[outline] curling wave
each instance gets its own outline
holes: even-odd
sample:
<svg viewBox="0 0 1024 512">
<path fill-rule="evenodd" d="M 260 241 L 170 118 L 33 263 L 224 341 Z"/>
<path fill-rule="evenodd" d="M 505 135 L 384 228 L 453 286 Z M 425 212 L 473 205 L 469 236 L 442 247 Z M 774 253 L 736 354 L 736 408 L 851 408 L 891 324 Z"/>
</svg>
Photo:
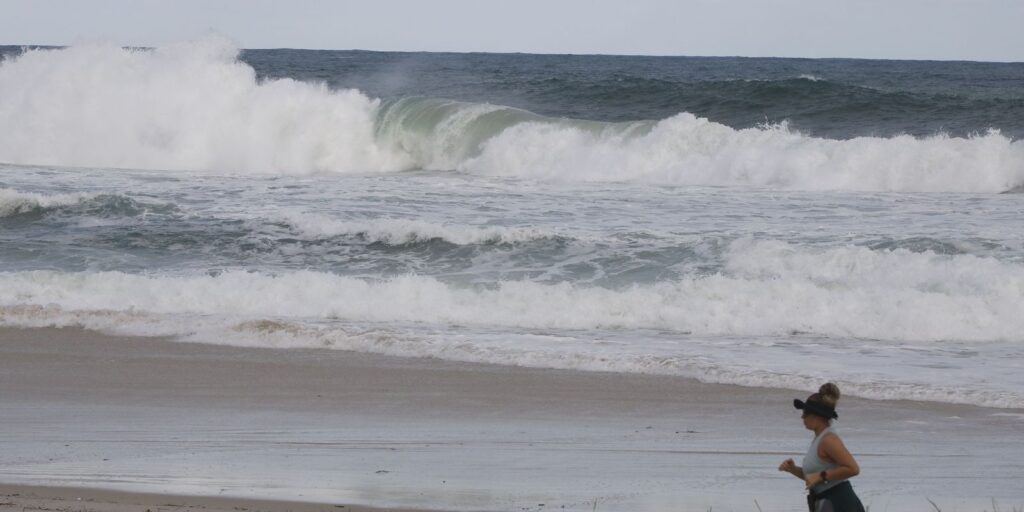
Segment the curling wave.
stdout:
<svg viewBox="0 0 1024 512">
<path fill-rule="evenodd" d="M 684 112 L 660 121 L 600 122 L 546 117 L 510 107 L 426 98 L 373 99 L 356 90 L 330 90 L 323 84 L 284 79 L 258 80 L 253 69 L 238 60 L 238 50 L 222 38 L 211 37 L 148 51 L 96 45 L 50 50 L 29 50 L 0 64 L 0 161 L 23 164 L 278 174 L 391 172 L 416 169 L 452 170 L 481 175 L 561 181 L 616 181 L 815 190 L 1002 192 L 1024 185 L 1024 144 L 994 131 L 970 137 L 932 136 L 861 137 L 845 141 L 808 137 L 783 124 L 738 130 Z"/>
</svg>

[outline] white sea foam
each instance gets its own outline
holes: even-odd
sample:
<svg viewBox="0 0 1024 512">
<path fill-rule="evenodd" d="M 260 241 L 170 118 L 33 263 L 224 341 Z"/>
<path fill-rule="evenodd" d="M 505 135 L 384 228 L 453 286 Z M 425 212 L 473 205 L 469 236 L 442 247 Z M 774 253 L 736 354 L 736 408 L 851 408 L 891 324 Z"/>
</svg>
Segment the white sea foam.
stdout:
<svg viewBox="0 0 1024 512">
<path fill-rule="evenodd" d="M 392 322 L 361 324 L 334 323 L 318 324 L 292 320 L 231 320 L 220 317 L 185 315 L 159 315 L 136 311 L 64 310 L 53 305 L 0 307 L 0 325 L 30 327 L 73 326 L 136 336 L 170 336 L 185 342 L 213 343 L 233 346 L 286 349 L 326 348 L 407 357 L 429 357 L 459 361 L 531 367 L 684 376 L 707 382 L 760 387 L 812 389 L 825 379 L 841 382 L 846 395 L 885 400 L 914 400 L 969 404 L 1003 408 L 1024 408 L 1024 396 L 1013 371 L 996 373 L 990 363 L 986 377 L 980 386 L 970 365 L 956 370 L 947 367 L 938 380 L 932 372 L 914 371 L 913 363 L 909 366 L 890 360 L 881 372 L 873 368 L 870 357 L 858 361 L 857 350 L 832 350 L 819 344 L 808 353 L 784 351 L 783 364 L 771 363 L 772 352 L 756 353 L 759 367 L 750 367 L 751 347 L 746 347 L 738 358 L 713 340 L 687 337 L 686 346 L 651 347 L 643 343 L 605 343 L 585 335 L 581 338 L 508 332 L 488 337 L 443 331 L 404 328 Z M 844 364 L 828 366 L 825 361 L 841 360 Z"/>
<path fill-rule="evenodd" d="M 384 322 L 407 322 L 550 329 L 657 329 L 712 336 L 784 336 L 796 332 L 822 336 L 917 342 L 943 341 L 981 342 L 1018 340 L 1024 324 L 1024 266 L 968 255 L 948 256 L 904 251 L 875 251 L 854 247 L 815 251 L 777 242 L 736 241 L 730 249 L 725 273 L 620 289 L 514 281 L 492 287 L 455 287 L 429 277 L 407 275 L 377 282 L 305 270 L 275 276 L 257 273 L 230 272 L 219 275 L 149 276 L 116 272 L 72 273 L 41 271 L 0 274 L 0 306 L 55 306 L 65 310 L 133 311 L 160 314 L 184 314 Z"/>
<path fill-rule="evenodd" d="M 71 273 L 42 271 L 0 273 L 0 326 L 76 326 L 128 334 L 173 336 L 184 341 L 280 348 L 322 347 L 398 355 L 540 367 L 681 375 L 706 381 L 757 386 L 809 388 L 824 378 L 840 379 L 850 394 L 872 398 L 925 400 L 1024 408 L 1024 395 L 1015 366 L 1024 325 L 1024 265 L 968 255 L 955 256 L 849 247 L 814 249 L 779 242 L 742 239 L 729 246 L 721 274 L 619 289 L 525 281 L 503 282 L 490 287 L 450 285 L 431 277 L 410 275 L 374 281 L 317 272 L 144 275 L 110 272 Z M 985 379 L 977 379 L 977 366 L 986 367 Z"/>
<path fill-rule="evenodd" d="M 862 137 L 849 140 L 832 140 L 807 137 L 789 129 L 785 124 L 763 128 L 735 129 L 684 113 L 657 123 L 648 134 L 626 138 L 617 132 L 601 133 L 564 126 L 532 122 L 515 125 L 485 143 L 481 154 L 464 162 L 459 169 L 480 174 L 574 181 L 636 181 L 693 185 L 746 186 L 810 190 L 921 191 L 1003 192 L 1024 182 L 1024 142 L 1014 142 L 996 132 L 970 138 L 956 138 L 940 135 L 922 139 L 906 136 L 887 138 Z"/>
<path fill-rule="evenodd" d="M 208 170 L 247 173 L 372 172 L 404 169 L 412 165 L 397 154 L 379 149 L 372 131 L 377 102 L 354 90 L 330 91 L 323 85 L 286 79 L 258 82 L 253 69 L 237 60 L 238 49 L 222 38 L 212 37 L 150 50 L 132 50 L 109 45 L 87 45 L 55 50 L 31 50 L 0 65 L 0 161 L 15 163 L 170 170 Z"/>
<path fill-rule="evenodd" d="M 546 180 L 583 181 L 630 181 L 673 184 L 743 186 L 811 190 L 1002 192 L 1024 185 L 1024 143 L 993 132 L 968 138 L 906 136 L 836 140 L 808 137 L 782 125 L 738 130 L 685 113 L 654 123 L 602 123 L 547 118 L 507 107 L 428 100 L 407 102 L 394 109 L 382 109 L 380 102 L 354 90 L 331 91 L 323 85 L 286 79 L 258 81 L 252 68 L 237 60 L 237 49 L 222 39 L 213 37 L 151 50 L 130 50 L 112 46 L 88 45 L 57 50 L 33 50 L 0 63 L 0 161 L 25 164 L 284 174 L 389 172 L 419 168 Z"/>
<path fill-rule="evenodd" d="M 95 196 L 82 193 L 62 194 L 49 195 L 23 192 L 7 188 L 0 188 L 0 217 L 15 215 L 32 211 L 41 208 L 47 208 L 77 204 Z"/>
<path fill-rule="evenodd" d="M 553 238 L 557 235 L 535 228 L 492 226 L 471 226 L 428 222 L 416 219 L 382 218 L 359 220 L 339 220 L 323 215 L 291 212 L 282 216 L 282 220 L 307 237 L 314 239 L 348 235 L 361 237 L 371 242 L 379 242 L 391 245 L 399 245 L 439 239 L 457 245 L 492 243 L 516 243 Z"/>
</svg>

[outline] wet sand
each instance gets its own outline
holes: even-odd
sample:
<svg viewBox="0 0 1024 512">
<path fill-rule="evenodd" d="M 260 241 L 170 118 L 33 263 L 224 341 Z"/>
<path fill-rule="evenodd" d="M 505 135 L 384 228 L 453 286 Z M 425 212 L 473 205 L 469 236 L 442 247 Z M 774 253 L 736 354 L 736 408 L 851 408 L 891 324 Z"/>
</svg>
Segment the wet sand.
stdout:
<svg viewBox="0 0 1024 512">
<path fill-rule="evenodd" d="M 131 493 L 97 489 L 65 487 L 17 486 L 0 485 L 0 512 L 21 512 L 27 510 L 50 512 L 80 511 L 85 512 L 137 512 L 141 511 L 162 512 L 313 512 L 323 511 L 344 512 L 375 512 L 381 510 L 365 507 L 316 503 L 245 499 L 232 497 L 187 496 L 141 493 Z"/>
<path fill-rule="evenodd" d="M 774 469 L 785 457 L 801 457 L 810 439 L 790 401 L 809 392 L 704 384 L 685 378 L 532 369 L 381 356 L 328 350 L 273 350 L 191 344 L 152 338 L 115 337 L 77 329 L 5 329 L 0 329 L 0 479 L 7 494 L 52 493 L 72 488 L 103 489 L 145 494 L 102 494 L 93 510 L 119 510 L 138 501 L 227 499 L 205 507 L 291 510 L 290 501 L 327 509 L 335 506 L 449 510 L 804 510 L 801 482 Z M 863 468 L 853 485 L 871 510 L 931 511 L 930 498 L 946 510 L 988 510 L 994 498 L 1001 508 L 1024 507 L 1024 446 L 1024 411 L 904 401 L 872 401 L 844 397 L 837 427 Z M 86 510 L 49 500 L 51 510 Z"/>
</svg>

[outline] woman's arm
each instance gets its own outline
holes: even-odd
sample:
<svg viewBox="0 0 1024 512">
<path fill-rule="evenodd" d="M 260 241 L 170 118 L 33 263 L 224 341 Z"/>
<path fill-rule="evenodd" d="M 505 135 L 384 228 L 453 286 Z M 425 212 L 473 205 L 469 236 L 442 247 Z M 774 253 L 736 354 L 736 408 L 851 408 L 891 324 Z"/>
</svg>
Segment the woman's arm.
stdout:
<svg viewBox="0 0 1024 512">
<path fill-rule="evenodd" d="M 851 478 L 858 475 L 860 471 L 859 466 L 854 458 L 847 449 L 837 434 L 826 435 L 819 446 L 819 456 L 824 455 L 825 460 L 831 460 L 840 466 L 826 471 L 825 479 L 831 481 Z M 821 482 L 822 480 L 821 474 L 805 475 L 806 487 L 811 487 Z"/>
<path fill-rule="evenodd" d="M 794 460 L 790 458 L 786 460 L 779 466 L 779 470 L 782 471 L 787 472 L 803 480 L 805 477 L 802 468 L 798 466 L 796 466 Z"/>
</svg>

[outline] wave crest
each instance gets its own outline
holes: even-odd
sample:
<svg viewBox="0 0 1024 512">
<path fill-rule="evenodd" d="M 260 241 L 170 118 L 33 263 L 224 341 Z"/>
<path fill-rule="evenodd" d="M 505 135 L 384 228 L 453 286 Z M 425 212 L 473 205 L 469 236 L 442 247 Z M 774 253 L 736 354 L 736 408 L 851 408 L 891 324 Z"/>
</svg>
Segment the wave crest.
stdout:
<svg viewBox="0 0 1024 512">
<path fill-rule="evenodd" d="M 95 195 L 80 193 L 48 195 L 23 192 L 7 188 L 0 188 L 0 218 L 27 214 L 38 213 L 46 209 L 77 204 L 92 199 Z"/>
<path fill-rule="evenodd" d="M 0 161 L 23 164 L 282 174 L 329 173 L 378 173 L 417 169 L 454 170 L 481 175 L 564 181 L 614 181 L 813 190 L 996 192 L 1019 189 L 1024 183 L 1024 142 L 1012 140 L 996 131 L 964 138 L 939 135 L 923 138 L 904 136 L 832 140 L 807 136 L 781 125 L 737 130 L 684 112 L 660 121 L 604 122 L 551 118 L 508 107 L 426 98 L 402 98 L 381 102 L 354 90 L 329 90 L 324 84 L 282 79 L 258 81 L 253 68 L 237 60 L 238 50 L 223 38 L 210 37 L 148 51 L 93 45 L 51 50 L 29 50 L 0 64 Z M 829 83 L 802 78 L 792 80 L 799 87 L 832 87 Z"/>
<path fill-rule="evenodd" d="M 996 132 L 965 139 L 940 135 L 923 139 L 908 136 L 839 140 L 815 139 L 792 131 L 785 125 L 737 130 L 686 113 L 657 123 L 647 134 L 630 136 L 619 133 L 595 132 L 551 124 L 526 123 L 513 126 L 485 143 L 481 154 L 460 165 L 461 170 L 491 175 L 579 181 L 635 181 L 687 185 L 746 186 L 808 190 L 917 191 L 1003 192 L 1024 182 L 1024 144 L 1010 140 Z"/>
<path fill-rule="evenodd" d="M 0 218 L 28 216 L 33 218 L 52 213 L 59 212 L 84 217 L 98 217 L 102 218 L 134 216 L 153 211 L 164 212 L 175 210 L 176 206 L 172 204 L 141 203 L 127 196 L 113 193 L 91 193 L 45 194 L 22 192 L 12 189 L 0 188 Z"/>
<path fill-rule="evenodd" d="M 560 237 L 557 235 L 534 228 L 527 228 L 496 226 L 473 226 L 438 224 L 414 219 L 385 218 L 368 220 L 337 220 L 323 215 L 292 213 L 282 216 L 282 220 L 307 237 L 314 238 L 327 238 L 339 236 L 357 236 L 371 243 L 377 242 L 389 245 L 401 245 L 439 240 L 456 245 L 487 244 L 511 244 Z"/>
</svg>

